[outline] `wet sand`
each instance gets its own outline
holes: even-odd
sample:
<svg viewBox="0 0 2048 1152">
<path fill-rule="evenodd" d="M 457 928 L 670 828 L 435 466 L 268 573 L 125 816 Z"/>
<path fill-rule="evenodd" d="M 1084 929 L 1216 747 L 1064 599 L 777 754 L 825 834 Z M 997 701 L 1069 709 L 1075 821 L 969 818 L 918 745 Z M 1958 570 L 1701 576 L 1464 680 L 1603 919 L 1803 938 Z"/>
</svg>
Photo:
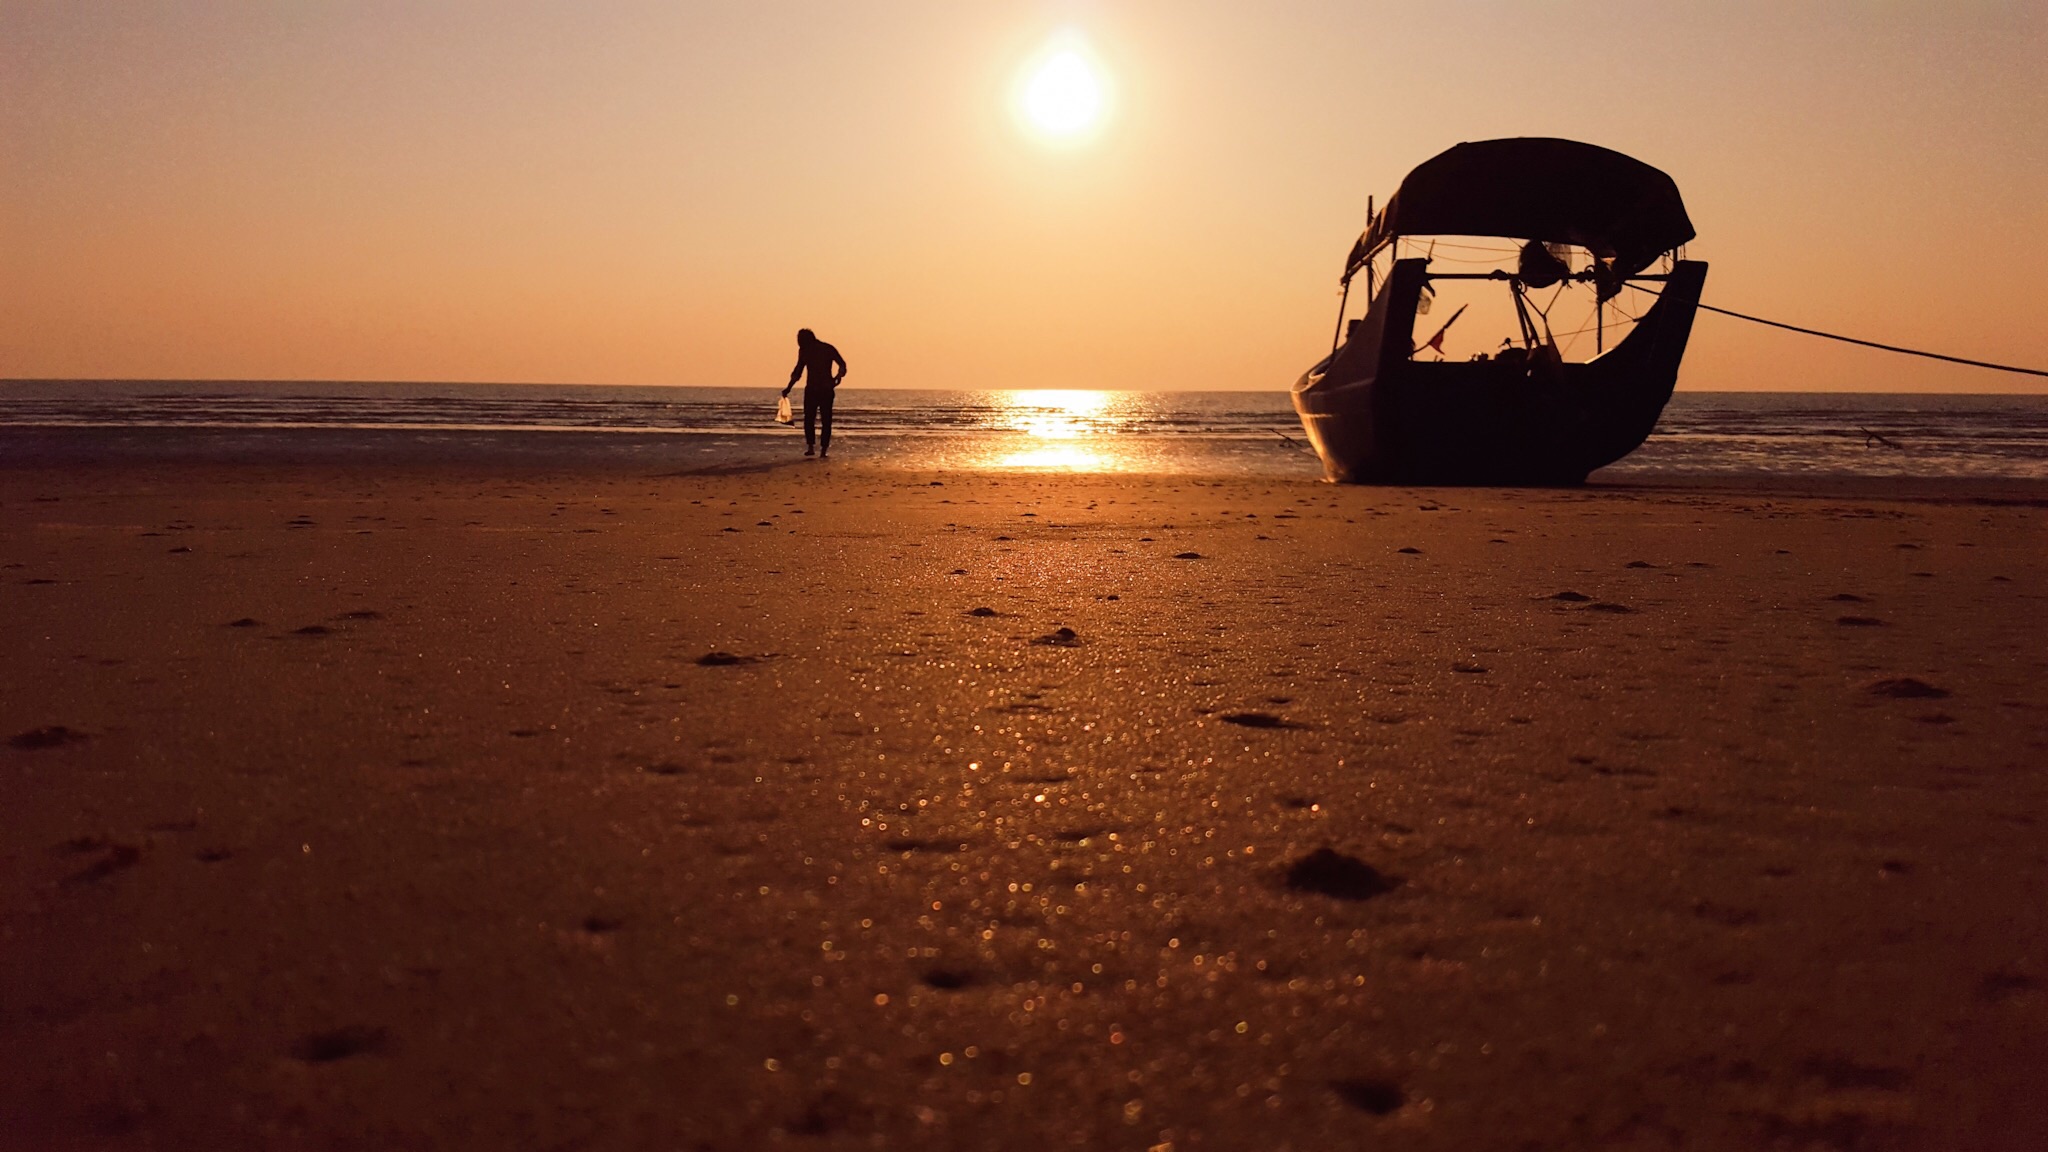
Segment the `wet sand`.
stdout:
<svg viewBox="0 0 2048 1152">
<path fill-rule="evenodd" d="M 2048 1146 L 2048 786 L 2047 499 L 2013 490 L 1785 492 L 1678 486 L 1535 492 L 1334 488 L 1310 482 L 896 472 L 845 461 L 696 475 L 635 457 L 221 459 L 38 451 L 0 469 L 0 829 L 0 1146 L 11 1148 L 1556 1148 L 2021 1149 Z"/>
</svg>

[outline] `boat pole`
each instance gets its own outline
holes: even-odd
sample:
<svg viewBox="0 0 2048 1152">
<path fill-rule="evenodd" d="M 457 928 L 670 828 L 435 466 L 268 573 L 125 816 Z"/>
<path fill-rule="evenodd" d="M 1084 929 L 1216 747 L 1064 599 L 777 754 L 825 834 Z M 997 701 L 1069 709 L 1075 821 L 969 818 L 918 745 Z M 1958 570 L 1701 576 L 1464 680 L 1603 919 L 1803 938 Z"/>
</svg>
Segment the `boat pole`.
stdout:
<svg viewBox="0 0 2048 1152">
<path fill-rule="evenodd" d="M 1347 269 L 1342 281 L 1342 293 L 1340 297 L 1340 305 L 1333 337 L 1331 356 L 1334 357 L 1342 341 L 1344 317 L 1348 304 L 1349 287 L 1356 269 Z M 1373 272 L 1370 256 L 1365 264 L 1368 280 L 1368 297 L 1373 296 Z M 1368 203 L 1368 232 L 1372 226 L 1374 213 L 1374 199 L 1369 194 Z"/>
<path fill-rule="evenodd" d="M 1341 342 L 1345 312 L 1348 306 L 1348 295 L 1350 280 L 1348 273 L 1342 282 L 1343 290 L 1340 300 L 1340 306 L 1333 335 L 1331 355 L 1334 356 Z"/>
</svg>

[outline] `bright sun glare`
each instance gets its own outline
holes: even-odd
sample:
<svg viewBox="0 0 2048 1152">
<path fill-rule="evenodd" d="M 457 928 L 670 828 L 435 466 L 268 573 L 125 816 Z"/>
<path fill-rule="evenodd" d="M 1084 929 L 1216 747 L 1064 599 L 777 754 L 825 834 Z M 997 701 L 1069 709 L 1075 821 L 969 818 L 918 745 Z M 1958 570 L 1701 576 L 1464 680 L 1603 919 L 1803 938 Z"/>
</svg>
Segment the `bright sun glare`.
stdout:
<svg viewBox="0 0 2048 1152">
<path fill-rule="evenodd" d="M 1105 82 L 1078 44 L 1055 47 L 1035 63 L 1022 87 L 1019 106 L 1023 117 L 1033 129 L 1049 139 L 1071 141 L 1083 137 L 1102 120 L 1107 101 Z"/>
<path fill-rule="evenodd" d="M 1072 51 L 1063 51 L 1055 55 L 1040 68 L 1027 86 L 1025 100 L 1027 112 L 1034 124 L 1054 136 L 1070 136 L 1090 126 L 1099 115 L 1101 104 L 1100 85 L 1093 71 L 1079 55 Z"/>
</svg>

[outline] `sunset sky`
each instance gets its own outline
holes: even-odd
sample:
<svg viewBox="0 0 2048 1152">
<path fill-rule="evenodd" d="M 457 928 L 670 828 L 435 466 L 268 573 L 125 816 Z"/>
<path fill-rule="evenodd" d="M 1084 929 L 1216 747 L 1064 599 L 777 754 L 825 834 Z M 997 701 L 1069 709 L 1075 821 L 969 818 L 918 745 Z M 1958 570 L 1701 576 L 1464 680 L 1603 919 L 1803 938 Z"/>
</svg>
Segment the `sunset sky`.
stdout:
<svg viewBox="0 0 2048 1152">
<path fill-rule="evenodd" d="M 0 0 L 0 377 L 292 378 L 779 386 L 802 324 L 842 347 L 854 386 L 1282 389 L 1328 348 L 1337 275 L 1371 193 L 1385 199 L 1408 169 L 1458 141 L 1520 134 L 1575 137 L 1633 154 L 1675 176 L 1701 235 L 1690 254 L 1712 261 L 1707 302 L 1867 338 L 2048 367 L 2048 7 L 2037 0 L 1799 3 L 1059 3 L 819 2 L 160 3 Z M 2037 390 L 2045 382 L 1893 357 L 1702 315 L 1682 388 Z M 1100 118 L 1076 140 L 1051 140 L 1016 108 L 1030 69 L 1064 44 L 1099 82 Z"/>
</svg>

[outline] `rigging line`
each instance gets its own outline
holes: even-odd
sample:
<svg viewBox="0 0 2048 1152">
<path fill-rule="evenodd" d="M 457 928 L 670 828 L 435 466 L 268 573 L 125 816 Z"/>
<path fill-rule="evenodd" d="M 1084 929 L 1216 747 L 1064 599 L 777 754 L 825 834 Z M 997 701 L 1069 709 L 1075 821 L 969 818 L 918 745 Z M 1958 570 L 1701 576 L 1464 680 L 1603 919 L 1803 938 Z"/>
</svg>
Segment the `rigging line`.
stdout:
<svg viewBox="0 0 2048 1152">
<path fill-rule="evenodd" d="M 1928 351 L 1901 347 L 1812 329 L 1766 319 L 1706 304 L 1702 302 L 1696 306 L 1701 310 L 1795 332 L 1881 350 L 2000 371 L 2048 378 L 2048 370 L 2035 369 L 1964 358 Z M 1661 292 L 1654 291 L 1631 284 L 1629 286 L 1654 296 L 1661 296 Z"/>
</svg>

